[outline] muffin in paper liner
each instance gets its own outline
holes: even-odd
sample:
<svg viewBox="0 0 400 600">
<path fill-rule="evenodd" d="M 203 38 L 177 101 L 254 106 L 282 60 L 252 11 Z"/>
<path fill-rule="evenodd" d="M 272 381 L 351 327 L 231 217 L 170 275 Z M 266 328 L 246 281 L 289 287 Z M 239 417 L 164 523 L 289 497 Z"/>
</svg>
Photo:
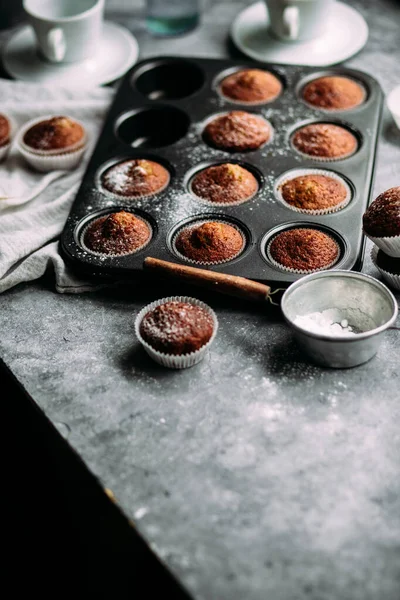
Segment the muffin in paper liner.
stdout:
<svg viewBox="0 0 400 600">
<path fill-rule="evenodd" d="M 296 133 L 306 125 L 298 127 L 290 134 L 290 145 L 292 149 L 298 154 L 303 157 L 314 161 L 324 163 L 331 162 L 335 162 L 339 161 L 344 160 L 353 156 L 359 151 L 361 145 L 359 140 L 354 133 L 347 128 L 340 125 L 339 126 L 348 131 L 353 135 L 356 141 L 356 146 L 354 150 L 348 153 L 339 156 L 333 157 L 322 157 L 306 153 L 298 149 L 294 143 L 293 144 L 293 139 Z"/>
<path fill-rule="evenodd" d="M 262 114 L 260 114 L 253 112 L 248 113 L 257 117 L 264 121 L 267 125 L 269 129 L 269 138 L 259 146 L 257 148 L 242 150 L 233 150 L 215 146 L 210 142 L 206 140 L 205 132 L 207 125 L 213 121 L 223 116 L 229 115 L 232 110 L 228 110 L 221 112 L 215 113 L 205 118 L 200 124 L 201 137 L 205 144 L 213 149 L 230 154 L 235 154 L 252 152 L 256 152 L 260 150 L 273 142 L 275 135 L 275 129 L 269 119 L 265 118 Z M 249 112 L 244 109 L 243 108 L 243 112 Z M 239 108 L 235 108 L 234 110 L 239 110 Z"/>
<path fill-rule="evenodd" d="M 40 122 L 45 121 L 53 117 L 55 115 L 46 115 L 39 118 L 34 119 L 25 124 L 19 132 L 16 140 L 17 144 L 17 149 L 24 158 L 32 167 L 41 172 L 48 172 L 54 170 L 70 170 L 77 166 L 84 154 L 87 148 L 87 136 L 85 126 L 77 119 L 73 118 L 74 121 L 80 124 L 84 132 L 84 137 L 77 143 L 62 150 L 59 149 L 43 151 L 34 149 L 24 143 L 23 139 L 27 131 L 33 126 Z"/>
<path fill-rule="evenodd" d="M 281 175 L 275 183 L 274 188 L 275 197 L 286 207 L 295 212 L 300 213 L 318 216 L 334 213 L 339 211 L 347 206 L 352 198 L 352 191 L 348 183 L 344 179 L 344 178 L 332 171 L 325 170 L 321 169 L 305 168 L 303 169 L 293 169 Z M 347 193 L 345 200 L 334 206 L 324 209 L 317 209 L 313 210 L 307 209 L 302 209 L 294 206 L 285 201 L 280 190 L 281 186 L 285 184 L 285 183 L 303 175 L 322 175 L 334 179 L 343 185 Z"/>
<path fill-rule="evenodd" d="M 338 252 L 337 258 L 330 263 L 321 267 L 314 269 L 295 269 L 287 267 L 283 265 L 274 259 L 271 255 L 270 251 L 270 247 L 273 241 L 282 231 L 271 237 L 266 246 L 265 251 L 267 257 L 269 261 L 275 268 L 288 273 L 303 275 L 310 274 L 315 272 L 327 270 L 331 269 L 334 265 L 338 263 L 341 257 L 341 253 L 340 246 L 332 236 L 325 232 L 324 233 L 328 236 L 335 242 L 337 246 Z"/>
<path fill-rule="evenodd" d="M 15 133 L 17 129 L 15 121 L 7 115 L 3 113 L 2 112 L 2 116 L 6 118 L 9 124 L 10 130 L 8 140 L 7 142 L 1 145 L 1 140 L 0 143 L 0 162 L 4 160 L 6 157 L 11 147 Z"/>
<path fill-rule="evenodd" d="M 371 259 L 374 265 L 380 273 L 386 282 L 393 288 L 400 291 L 400 274 L 391 273 L 383 269 L 378 263 L 378 254 L 379 248 L 376 246 L 374 246 L 371 251 Z M 400 257 L 399 260 L 400 262 Z"/>
<path fill-rule="evenodd" d="M 214 266 L 227 263 L 232 261 L 242 254 L 246 246 L 246 236 L 239 226 L 234 223 L 218 218 L 213 218 L 211 214 L 209 219 L 203 219 L 195 221 L 181 227 L 174 232 L 171 245 L 173 250 L 177 257 L 193 265 L 206 266 Z M 208 222 L 216 222 L 229 225 L 237 230 L 240 234 L 242 236 L 243 244 L 242 248 L 234 255 L 227 259 L 216 262 L 202 261 L 196 261 L 187 257 L 179 252 L 175 243 L 178 235 L 185 229 L 190 229 L 195 226 L 204 224 Z"/>
<path fill-rule="evenodd" d="M 198 363 L 202 360 L 212 344 L 215 338 L 218 328 L 218 321 L 215 312 L 206 304 L 195 298 L 183 296 L 171 296 L 155 301 L 149 304 L 142 309 L 137 316 L 135 322 L 135 333 L 138 340 L 142 345 L 149 356 L 157 363 L 169 368 L 180 369 L 191 367 Z M 195 351 L 187 354 L 175 355 L 163 353 L 155 349 L 144 340 L 140 332 L 140 326 L 143 319 L 147 313 L 161 305 L 173 301 L 190 303 L 204 309 L 211 315 L 213 322 L 213 331 L 210 339 L 202 347 Z"/>
<path fill-rule="evenodd" d="M 270 104 L 279 98 L 282 94 L 284 90 L 282 83 L 275 73 L 271 71 L 265 70 L 259 69 L 274 76 L 278 80 L 280 84 L 280 88 L 278 92 L 273 96 L 268 99 L 259 100 L 253 101 L 248 101 L 235 99 L 228 96 L 223 93 L 222 86 L 224 81 L 231 76 L 244 71 L 251 70 L 250 68 L 241 68 L 224 77 L 218 84 L 216 87 L 216 90 L 219 96 L 224 100 L 235 105 L 241 106 L 255 107 Z"/>
<path fill-rule="evenodd" d="M 249 171 L 255 178 L 257 182 L 257 190 L 252 194 L 248 197 L 243 199 L 232 202 L 214 202 L 210 200 L 204 198 L 198 195 L 194 192 L 192 188 L 192 183 L 198 174 L 210 167 L 206 167 L 195 172 L 190 178 L 188 186 L 188 190 L 192 197 L 203 204 L 211 207 L 224 208 L 233 206 L 237 206 L 248 202 L 254 198 L 258 194 L 260 190 L 260 184 L 256 176 L 250 171 Z"/>
<path fill-rule="evenodd" d="M 361 102 L 352 107 L 348 108 L 327 108 L 318 106 L 310 103 L 303 97 L 303 93 L 306 86 L 313 81 L 320 79 L 322 77 L 315 77 L 314 79 L 310 79 L 307 83 L 303 85 L 300 91 L 299 97 L 303 103 L 312 109 L 320 111 L 326 114 L 333 114 L 353 111 L 363 106 L 368 98 L 368 94 L 364 84 L 352 77 L 345 75 L 345 79 L 349 79 L 357 84 L 361 89 L 363 93 L 363 98 Z"/>
<path fill-rule="evenodd" d="M 105 195 L 111 198 L 122 201 L 140 201 L 140 200 L 157 196 L 166 190 L 170 184 L 171 180 L 171 174 L 169 170 L 165 167 L 164 167 L 168 172 L 169 176 L 168 180 L 165 185 L 156 191 L 151 193 L 134 195 L 127 195 L 115 193 L 110 191 L 102 185 L 102 177 L 105 172 L 112 166 L 119 164 L 117 163 L 105 168 L 101 168 L 98 172 L 95 177 L 95 184 L 98 189 Z"/>
<path fill-rule="evenodd" d="M 134 250 L 128 252 L 118 253 L 104 253 L 95 251 L 91 249 L 86 245 L 84 241 L 85 235 L 90 225 L 98 219 L 102 217 L 120 211 L 116 210 L 105 214 L 95 217 L 88 222 L 81 231 L 79 235 L 79 243 L 83 250 L 95 256 L 103 258 L 114 258 L 122 256 L 126 256 L 134 254 L 144 249 L 152 241 L 153 237 L 153 228 L 148 220 L 139 215 L 132 213 L 136 217 L 142 221 L 148 226 L 150 233 L 148 240 L 143 244 Z"/>
<path fill-rule="evenodd" d="M 385 237 L 375 237 L 370 235 L 363 229 L 365 235 L 380 249 L 386 254 L 394 258 L 400 258 L 400 235 Z"/>
</svg>

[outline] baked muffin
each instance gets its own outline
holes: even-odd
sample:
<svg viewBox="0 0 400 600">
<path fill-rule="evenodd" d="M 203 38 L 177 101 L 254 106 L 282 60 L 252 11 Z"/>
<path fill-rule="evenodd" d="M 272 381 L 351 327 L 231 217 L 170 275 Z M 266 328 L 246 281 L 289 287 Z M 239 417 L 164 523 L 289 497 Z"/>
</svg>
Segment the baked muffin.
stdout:
<svg viewBox="0 0 400 600">
<path fill-rule="evenodd" d="M 338 159 L 345 158 L 355 153 L 358 147 L 358 143 L 356 137 L 347 129 L 343 127 L 329 123 L 312 123 L 301 128 L 296 131 L 292 138 L 292 143 L 297 150 L 306 155 L 321 159 Z"/>
<path fill-rule="evenodd" d="M 340 250 L 336 241 L 330 236 L 316 229 L 300 228 L 294 228 L 282 232 L 274 237 L 268 248 L 268 252 L 271 258 L 277 263 L 287 269 L 295 270 L 305 272 L 310 272 L 331 267 L 338 259 Z"/>
<path fill-rule="evenodd" d="M 363 228 L 365 233 L 370 236 L 377 237 L 388 237 L 400 235 L 400 186 L 389 189 L 378 196 L 371 204 L 363 216 Z"/>
<path fill-rule="evenodd" d="M 85 132 L 82 125 L 73 119 L 65 116 L 56 116 L 45 120 L 40 121 L 31 126 L 25 133 L 23 137 L 23 141 L 25 145 L 34 151 L 38 151 L 42 152 L 53 151 L 63 152 L 76 147 L 84 142 Z"/>
<path fill-rule="evenodd" d="M 219 149 L 234 152 L 256 150 L 271 138 L 271 128 L 268 122 L 261 117 L 244 111 L 231 111 L 212 120 L 206 127 L 203 135 L 206 142 L 210 145 Z"/>
<path fill-rule="evenodd" d="M 120 211 L 97 218 L 88 225 L 84 232 L 83 239 L 83 243 L 85 247 L 94 252 L 110 255 L 120 255 L 133 253 L 144 247 L 150 239 L 152 234 L 149 224 L 141 218 L 129 212 L 124 211 Z"/>
<path fill-rule="evenodd" d="M 343 204 L 349 196 L 348 189 L 339 179 L 324 174 L 312 173 L 301 175 L 285 181 L 280 185 L 278 189 L 284 201 L 291 206 L 301 211 L 328 211 Z"/>
<path fill-rule="evenodd" d="M 168 170 L 158 163 L 147 159 L 136 159 L 119 162 L 105 170 L 101 177 L 101 184 L 103 188 L 112 193 L 124 197 L 143 197 L 155 194 L 163 190 L 168 185 L 170 178 Z"/>
<path fill-rule="evenodd" d="M 182 229 L 177 235 L 174 243 L 176 249 L 181 255 L 190 260 L 202 263 L 216 264 L 230 260 L 237 256 L 243 248 L 245 241 L 243 236 L 236 227 L 223 222 L 213 221 L 207 221 L 188 226 Z"/>
<path fill-rule="evenodd" d="M 220 85 L 221 93 L 228 99 L 243 103 L 256 104 L 270 102 L 279 96 L 282 90 L 282 85 L 280 81 L 276 76 L 269 72 L 258 69 L 244 69 L 236 72 L 223 79 Z"/>
<path fill-rule="evenodd" d="M 159 305 L 148 312 L 142 319 L 139 330 L 143 340 L 156 350 L 162 353 L 177 355 L 182 355 L 195 352 L 205 345 L 212 338 L 214 323 L 211 314 L 204 308 L 188 302 L 170 301 Z"/>
<path fill-rule="evenodd" d="M 250 199 L 258 191 L 258 183 L 254 175 L 240 165 L 228 163 L 218 165 L 209 167 L 203 170 L 194 177 L 191 184 L 191 189 L 195 195 L 209 202 L 221 204 L 226 204 L 239 203 Z"/>
<path fill-rule="evenodd" d="M 365 90 L 359 83 L 347 77 L 339 76 L 325 76 L 314 80 L 308 83 L 303 90 L 303 98 L 307 103 L 319 108 L 326 110 L 346 110 L 351 109 L 362 104 L 365 98 Z"/>
<path fill-rule="evenodd" d="M 11 125 L 9 120 L 5 115 L 1 114 L 0 115 L 0 148 L 7 145 L 10 141 L 11 131 Z"/>
</svg>

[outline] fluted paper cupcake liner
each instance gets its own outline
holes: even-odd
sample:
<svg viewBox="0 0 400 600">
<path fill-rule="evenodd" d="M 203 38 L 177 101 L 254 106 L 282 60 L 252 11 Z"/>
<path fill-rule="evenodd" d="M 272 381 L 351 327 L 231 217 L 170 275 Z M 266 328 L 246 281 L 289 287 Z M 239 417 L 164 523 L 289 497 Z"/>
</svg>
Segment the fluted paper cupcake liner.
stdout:
<svg viewBox="0 0 400 600">
<path fill-rule="evenodd" d="M 295 274 L 304 275 L 309 274 L 320 271 L 328 270 L 338 263 L 341 254 L 339 245 L 333 237 L 326 233 L 336 244 L 338 249 L 338 254 L 337 258 L 330 263 L 321 267 L 313 269 L 295 269 L 287 267 L 283 265 L 274 259 L 271 254 L 270 249 L 271 245 L 274 240 L 279 234 L 279 233 L 271 238 L 268 243 L 266 247 L 266 254 L 268 259 L 274 267 L 285 272 Z"/>
<path fill-rule="evenodd" d="M 398 274 L 391 273 L 387 271 L 380 267 L 377 260 L 378 252 L 379 250 L 377 246 L 374 246 L 371 251 L 371 259 L 374 265 L 388 284 L 393 288 L 400 291 L 400 275 Z"/>
<path fill-rule="evenodd" d="M 281 175 L 277 180 L 274 186 L 274 192 L 277 199 L 285 206 L 294 212 L 318 216 L 320 216 L 337 212 L 346 207 L 349 203 L 352 197 L 352 192 L 350 187 L 342 177 L 331 171 L 319 169 L 307 168 L 302 169 L 294 169 Z M 304 175 L 322 175 L 334 179 L 342 184 L 346 191 L 346 197 L 344 201 L 334 206 L 324 209 L 318 209 L 312 210 L 299 208 L 288 203 L 284 199 L 280 189 L 286 182 Z"/>
<path fill-rule="evenodd" d="M 168 368 L 179 369 L 187 368 L 193 366 L 202 360 L 212 344 L 215 338 L 218 328 L 218 321 L 215 312 L 206 304 L 192 297 L 180 296 L 172 296 L 155 301 L 149 304 L 142 309 L 137 316 L 135 322 L 135 332 L 136 336 L 150 357 L 156 362 Z M 171 301 L 189 303 L 204 309 L 211 315 L 213 322 L 213 331 L 211 337 L 206 344 L 196 351 L 187 354 L 179 355 L 174 355 L 161 352 L 155 349 L 144 340 L 140 332 L 140 326 L 145 315 L 157 307 Z"/>
<path fill-rule="evenodd" d="M 202 219 L 191 223 L 180 228 L 174 233 L 172 241 L 172 248 L 178 258 L 194 265 L 205 266 L 214 266 L 230 262 L 242 254 L 246 246 L 246 237 L 244 233 L 240 228 L 240 227 L 233 223 L 222 219 L 213 219 L 211 214 L 209 219 Z M 205 261 L 198 261 L 191 259 L 180 253 L 176 246 L 176 240 L 179 234 L 183 231 L 209 222 L 216 222 L 229 225 L 237 230 L 242 237 L 243 244 L 241 249 L 234 255 L 227 259 L 215 262 Z"/>
<path fill-rule="evenodd" d="M 364 231 L 365 235 L 377 246 L 386 254 L 392 257 L 396 258 L 400 258 L 400 235 L 395 236 L 381 237 L 375 237 L 368 234 Z"/>
<path fill-rule="evenodd" d="M 41 150 L 36 150 L 25 144 L 23 139 L 27 131 L 36 124 L 49 119 L 55 115 L 47 115 L 31 120 L 22 127 L 17 136 L 17 149 L 29 164 L 37 170 L 41 172 L 48 172 L 54 170 L 69 170 L 75 167 L 79 163 L 87 148 L 87 135 L 83 124 L 75 118 L 73 120 L 82 126 L 84 133 L 84 137 L 79 142 L 64 149 L 49 150 L 45 151 Z"/>
<path fill-rule="evenodd" d="M 128 252 L 114 253 L 104 253 L 95 251 L 91 249 L 85 244 L 84 239 L 87 231 L 90 225 L 97 220 L 104 216 L 108 216 L 114 212 L 119 212 L 117 211 L 110 211 L 110 212 L 96 217 L 90 220 L 84 227 L 80 233 L 79 242 L 83 250 L 93 255 L 104 258 L 113 258 L 135 254 L 146 247 L 151 241 L 153 237 L 153 229 L 150 223 L 144 218 L 135 214 L 134 216 L 141 220 L 149 227 L 150 235 L 147 241 L 137 248 L 133 250 Z"/>
</svg>

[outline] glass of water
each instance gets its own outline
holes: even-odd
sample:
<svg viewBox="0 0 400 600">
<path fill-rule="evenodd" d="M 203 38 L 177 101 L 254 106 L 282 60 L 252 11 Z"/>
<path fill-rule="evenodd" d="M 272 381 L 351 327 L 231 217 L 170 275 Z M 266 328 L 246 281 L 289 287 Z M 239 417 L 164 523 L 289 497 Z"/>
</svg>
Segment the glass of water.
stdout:
<svg viewBox="0 0 400 600">
<path fill-rule="evenodd" d="M 199 24 L 200 14 L 200 0 L 147 0 L 146 24 L 148 29 L 152 34 L 162 36 L 172 36 L 185 33 L 193 29 Z"/>
</svg>

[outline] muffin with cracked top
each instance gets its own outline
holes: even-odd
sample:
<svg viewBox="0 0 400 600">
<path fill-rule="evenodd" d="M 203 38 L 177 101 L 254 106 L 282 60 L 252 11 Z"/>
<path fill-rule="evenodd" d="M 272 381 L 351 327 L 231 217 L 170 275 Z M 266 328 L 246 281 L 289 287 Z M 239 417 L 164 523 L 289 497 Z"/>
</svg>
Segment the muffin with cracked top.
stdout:
<svg viewBox="0 0 400 600">
<path fill-rule="evenodd" d="M 261 117 L 244 111 L 232 111 L 215 118 L 206 125 L 203 135 L 204 140 L 213 147 L 231 152 L 237 152 L 255 150 L 259 148 L 271 139 L 272 133 L 272 129 L 269 123 Z"/>
<path fill-rule="evenodd" d="M 154 161 L 145 159 L 134 159 L 120 162 L 111 166 L 104 171 L 101 176 L 101 185 L 106 191 L 119 196 L 127 198 L 137 198 L 149 196 L 159 193 L 165 189 L 168 185 L 170 180 L 170 175 L 167 169 L 160 164 Z"/>
<path fill-rule="evenodd" d="M 191 189 L 194 194 L 200 198 L 208 202 L 227 205 L 232 204 L 236 204 L 250 200 L 258 190 L 258 184 L 257 180 L 251 172 L 237 164 L 225 163 L 209 167 L 196 174 L 191 183 Z"/>
<path fill-rule="evenodd" d="M 108 214 L 93 220 L 84 230 L 82 240 L 84 247 L 95 253 L 113 256 L 130 254 L 138 251 L 144 247 L 150 241 L 152 233 L 150 226 L 145 220 L 129 212 L 121 210 L 121 211 Z"/>
<path fill-rule="evenodd" d="M 225 222 L 215 221 L 206 221 L 186 226 L 177 233 L 174 242 L 175 247 L 178 253 L 190 261 L 206 264 L 216 264 L 230 260 L 238 256 L 243 249 L 245 244 L 245 239 L 243 234 L 235 227 Z"/>
<path fill-rule="evenodd" d="M 259 69 L 245 69 L 236 72 L 224 78 L 220 85 L 220 90 L 223 96 L 236 102 L 252 104 L 257 104 L 271 102 L 279 96 L 282 90 L 282 85 L 279 79 L 273 73 Z"/>
</svg>

